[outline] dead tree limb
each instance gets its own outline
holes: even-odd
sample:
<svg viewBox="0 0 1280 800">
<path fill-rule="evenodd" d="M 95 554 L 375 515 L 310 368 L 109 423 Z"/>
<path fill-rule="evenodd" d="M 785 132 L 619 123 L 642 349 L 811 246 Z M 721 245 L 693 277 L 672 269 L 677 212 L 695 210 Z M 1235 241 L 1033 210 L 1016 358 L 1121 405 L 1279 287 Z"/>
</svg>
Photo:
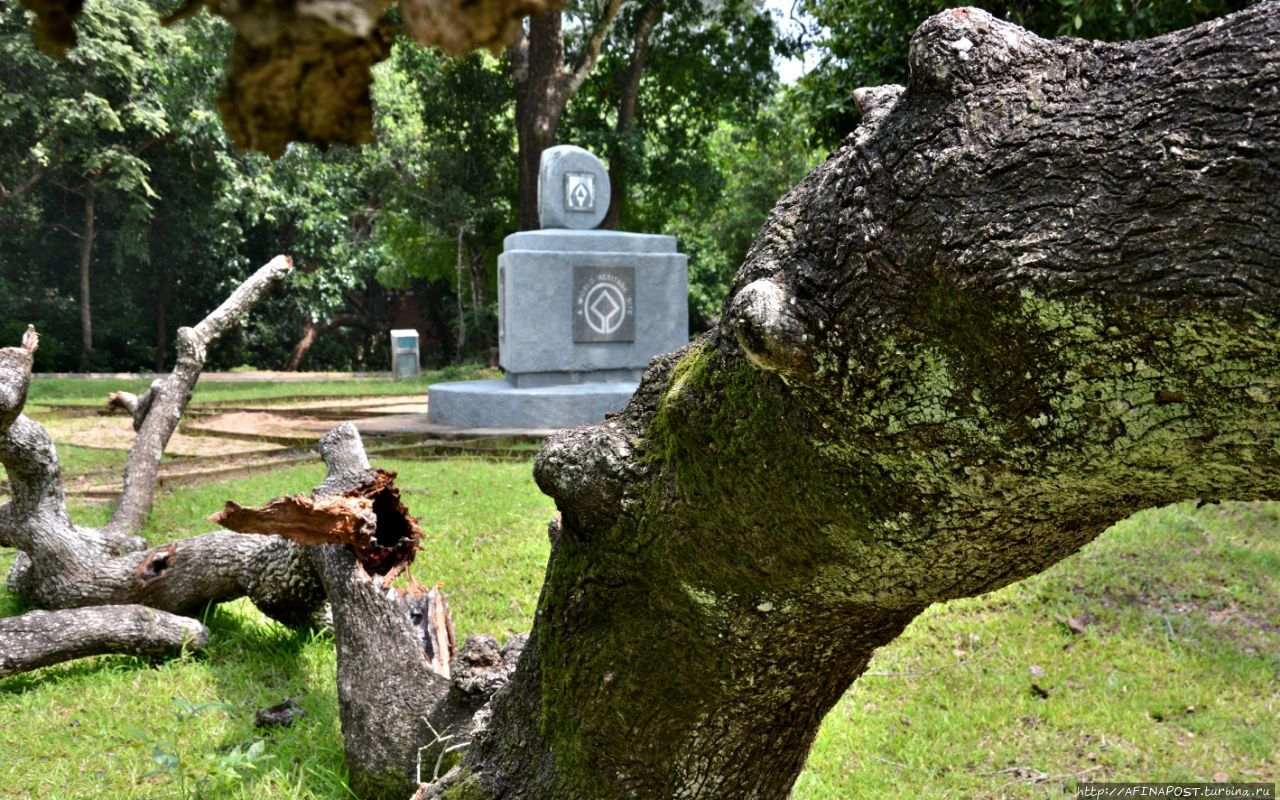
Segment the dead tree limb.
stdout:
<svg viewBox="0 0 1280 800">
<path fill-rule="evenodd" d="M 69 660 L 102 654 L 169 655 L 178 653 L 185 647 L 197 649 L 207 646 L 209 631 L 196 620 L 138 605 L 119 605 L 49 611 L 34 611 L 20 616 L 0 619 L 0 678 Z"/>
<path fill-rule="evenodd" d="M 443 592 L 425 591 L 411 583 L 407 590 L 392 588 L 390 579 L 411 563 L 423 532 L 400 500 L 393 474 L 371 468 L 355 426 L 345 422 L 321 438 L 320 451 L 328 468 L 326 478 L 309 499 L 296 496 L 274 500 L 261 509 L 246 509 L 232 502 L 211 520 L 235 528 L 285 536 L 313 546 L 311 554 L 331 605 L 338 662 L 338 699 L 346 759 L 353 788 L 363 798 L 406 798 L 416 789 L 422 758 L 437 759 L 447 749 L 469 741 L 474 731 L 482 727 L 487 701 L 511 673 L 524 641 L 520 636 L 500 650 L 492 637 L 473 637 L 456 654 L 451 620 Z"/>
<path fill-rule="evenodd" d="M 123 491 L 113 515 L 101 532 L 109 541 L 129 545 L 143 525 L 152 505 L 159 467 L 164 451 L 184 412 L 203 367 L 210 344 L 248 312 L 271 288 L 286 278 L 292 270 L 291 259 L 282 255 L 271 260 L 240 285 L 223 303 L 196 326 L 179 328 L 177 336 L 178 360 L 169 377 L 152 384 L 142 398 L 135 399 L 130 409 L 137 434 L 126 464 Z"/>
<path fill-rule="evenodd" d="M 179 330 L 180 358 L 175 370 L 158 388 L 130 455 L 124 498 L 111 524 L 99 530 L 74 526 L 67 511 L 55 447 L 44 427 L 22 414 L 33 361 L 34 337 L 27 347 L 0 349 L 0 461 L 9 477 L 12 499 L 0 517 L 0 539 L 20 551 L 8 578 L 7 589 L 40 607 L 65 608 L 98 605 L 139 604 L 178 614 L 195 614 L 209 604 L 247 596 L 267 615 L 293 626 L 307 623 L 323 602 L 323 590 L 306 549 L 278 537 L 216 532 L 147 549 L 120 551 L 130 526 L 138 527 L 150 506 L 158 464 L 203 365 L 205 346 L 241 316 L 271 286 L 290 270 L 287 258 L 279 257 L 257 272 L 198 326 Z"/>
</svg>

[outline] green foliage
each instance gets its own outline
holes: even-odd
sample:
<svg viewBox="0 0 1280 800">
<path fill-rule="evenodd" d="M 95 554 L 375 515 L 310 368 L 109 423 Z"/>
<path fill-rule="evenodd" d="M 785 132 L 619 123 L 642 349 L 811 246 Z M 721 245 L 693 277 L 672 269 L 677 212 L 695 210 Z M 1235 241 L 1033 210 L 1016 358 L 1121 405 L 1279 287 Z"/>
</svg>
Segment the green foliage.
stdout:
<svg viewBox="0 0 1280 800">
<path fill-rule="evenodd" d="M 288 290 L 274 294 L 210 349 L 209 368 L 284 366 L 308 329 L 316 335 L 301 368 L 383 369 L 388 366 L 387 330 L 413 311 L 428 364 L 487 356 L 496 339 L 496 261 L 504 236 L 515 229 L 516 175 L 513 87 L 510 62 L 478 53 L 458 60 L 402 42 L 374 74 L 376 143 L 362 148 L 293 146 L 277 161 L 233 152 L 213 104 L 231 34 L 224 22 L 204 13 L 168 29 L 156 25 L 158 0 L 90 4 L 80 25 L 80 44 L 63 63 L 32 48 L 25 13 L 12 3 L 0 11 L 0 126 L 6 141 L 0 163 L 0 341 L 15 341 L 30 322 L 43 332 L 39 370 L 67 371 L 81 367 L 79 262 L 87 196 L 94 198 L 96 232 L 90 264 L 94 350 L 90 369 L 162 370 L 173 360 L 173 330 L 199 320 L 255 268 L 282 251 L 293 256 L 298 270 Z M 578 142 L 610 160 L 627 189 L 623 228 L 675 233 L 688 242 L 694 275 L 696 315 L 711 316 L 763 210 L 805 161 L 777 135 L 749 145 L 756 132 L 779 127 L 756 119 L 774 92 L 773 52 L 780 44 L 769 14 L 745 0 L 709 5 L 686 0 L 661 0 L 631 128 L 617 127 L 618 108 L 640 18 L 652 4 L 626 3 L 605 44 L 601 61 L 567 112 L 560 140 Z M 583 4 L 570 7 L 566 35 L 576 48 L 594 10 Z"/>
<path fill-rule="evenodd" d="M 496 259 L 504 235 L 513 229 L 516 183 L 510 77 L 500 62 L 489 55 L 477 53 L 454 59 L 403 41 L 396 45 L 391 59 L 378 70 L 375 89 L 377 144 L 365 152 L 389 178 L 378 223 L 377 237 L 388 256 L 378 271 L 378 280 L 389 286 L 408 286 L 413 280 L 441 282 L 449 286 L 455 301 L 443 309 L 455 334 L 456 358 L 466 353 L 486 355 L 496 340 Z"/>
<path fill-rule="evenodd" d="M 258 738 L 247 745 L 238 744 L 210 749 L 191 748 L 182 740 L 161 740 L 153 738 L 146 732 L 131 726 L 126 732 L 138 740 L 150 754 L 155 767 L 143 775 L 144 779 L 159 777 L 162 783 L 168 783 L 180 798 L 212 798 L 224 796 L 272 757 L 265 752 L 266 741 Z M 196 722 L 205 711 L 218 710 L 233 715 L 242 710 L 235 705 L 218 701 L 196 704 L 181 698 L 173 698 L 177 721 L 181 723 Z"/>
<path fill-rule="evenodd" d="M 179 178 L 158 175 L 157 162 L 170 157 L 188 173 L 183 183 L 217 181 L 217 164 L 207 153 L 221 131 L 210 105 L 227 39 L 225 26 L 212 17 L 202 17 L 182 29 L 159 27 L 152 5 L 138 0 L 91 4 L 80 19 L 80 44 L 63 62 L 51 59 L 31 47 L 24 14 L 15 3 L 0 8 L 0 125 L 6 145 L 0 152 L 0 235 L 0 274 L 7 290 L 0 298 L 0 332 L 6 333 L 31 321 L 42 325 L 42 363 L 46 368 L 67 369 L 78 354 L 78 270 L 87 201 L 94 200 L 96 235 L 91 253 L 96 305 L 152 307 L 159 278 L 155 267 L 176 255 L 165 235 L 174 216 L 191 215 L 194 203 L 173 192 L 173 202 L 159 205 Z M 137 342 L 140 319 L 118 315 L 99 326 L 95 336 L 108 352 L 146 363 Z M 220 253 L 201 249 L 209 237 L 192 236 L 189 222 L 182 248 L 191 252 L 188 262 L 197 269 L 217 265 Z"/>
<path fill-rule="evenodd" d="M 792 102 L 796 113 L 803 115 L 813 132 L 814 141 L 830 149 L 855 128 L 859 115 L 851 97 L 854 88 L 906 82 L 910 36 L 925 18 L 946 9 L 967 4 L 958 0 L 804 0 L 803 9 L 814 21 L 808 35 L 818 52 L 818 64 L 794 86 Z M 1082 38 L 1115 41 L 1147 38 L 1182 28 L 1249 6 L 1251 0 L 991 0 L 980 7 L 1046 37 L 1067 35 Z"/>
<path fill-rule="evenodd" d="M 793 116 L 788 116 L 774 104 L 762 109 L 749 126 L 723 125 L 708 137 L 708 156 L 719 181 L 713 198 L 705 204 L 698 195 L 680 197 L 668 205 L 671 215 L 665 230 L 679 238 L 682 250 L 689 254 L 690 312 L 696 328 L 713 323 L 720 314 L 730 282 L 774 204 L 818 161 L 819 153 L 803 146 L 807 135 Z"/>
</svg>

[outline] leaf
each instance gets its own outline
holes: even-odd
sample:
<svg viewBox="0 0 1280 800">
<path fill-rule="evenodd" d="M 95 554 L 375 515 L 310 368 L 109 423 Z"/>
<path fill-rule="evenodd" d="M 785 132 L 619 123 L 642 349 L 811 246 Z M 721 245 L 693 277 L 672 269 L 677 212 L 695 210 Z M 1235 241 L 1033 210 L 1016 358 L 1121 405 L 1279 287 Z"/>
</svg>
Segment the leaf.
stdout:
<svg viewBox="0 0 1280 800">
<path fill-rule="evenodd" d="M 157 746 L 153 751 L 151 757 L 161 770 L 165 772 L 172 772 L 178 769 L 180 762 L 177 756 Z"/>
<path fill-rule="evenodd" d="M 1080 14 L 1075 14 L 1073 21 L 1074 26 L 1077 31 L 1081 29 L 1083 25 L 1083 21 Z"/>
</svg>

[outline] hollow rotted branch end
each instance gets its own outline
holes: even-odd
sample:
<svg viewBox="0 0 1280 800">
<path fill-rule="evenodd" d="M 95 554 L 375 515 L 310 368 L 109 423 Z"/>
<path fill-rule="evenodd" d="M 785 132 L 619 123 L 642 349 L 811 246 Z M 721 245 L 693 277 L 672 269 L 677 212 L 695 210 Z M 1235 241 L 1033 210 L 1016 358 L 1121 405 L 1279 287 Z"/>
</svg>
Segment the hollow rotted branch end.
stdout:
<svg viewBox="0 0 1280 800">
<path fill-rule="evenodd" d="M 786 375 L 802 375 L 812 372 L 810 347 L 807 330 L 795 305 L 795 298 L 773 280 L 759 279 L 749 284 L 737 293 L 730 305 L 727 320 L 747 358 L 752 364 L 761 369 Z"/>
<path fill-rule="evenodd" d="M 413 562 L 423 532 L 417 520 L 410 516 L 394 484 L 395 474 L 380 470 L 366 470 L 358 474 L 367 477 L 364 482 L 340 494 L 318 492 L 313 496 L 296 495 L 277 498 L 259 508 L 248 508 L 229 500 L 223 510 L 208 517 L 210 521 L 235 532 L 280 536 L 303 545 L 341 544 L 350 547 L 360 565 L 368 575 L 394 577 Z"/>
<path fill-rule="evenodd" d="M 313 498 L 302 495 L 294 495 L 274 499 L 260 508 L 248 508 L 229 500 L 223 510 L 208 517 L 209 521 L 236 532 L 280 536 L 295 542 L 308 545 L 327 544 L 346 544 L 357 548 L 376 535 L 377 520 L 372 510 L 372 501 L 359 497 L 328 496 Z"/>
</svg>

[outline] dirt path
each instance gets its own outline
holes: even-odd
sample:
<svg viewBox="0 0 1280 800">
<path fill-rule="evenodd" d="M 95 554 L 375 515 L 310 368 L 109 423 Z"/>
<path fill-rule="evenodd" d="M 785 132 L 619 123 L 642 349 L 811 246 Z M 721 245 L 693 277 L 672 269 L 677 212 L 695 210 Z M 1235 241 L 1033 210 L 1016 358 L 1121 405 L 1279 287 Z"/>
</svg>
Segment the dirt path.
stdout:
<svg viewBox="0 0 1280 800">
<path fill-rule="evenodd" d="M 350 397 L 323 400 L 309 399 L 210 403 L 191 406 L 171 440 L 160 473 L 160 487 L 223 480 L 312 461 L 316 439 L 342 421 L 352 421 L 367 434 L 370 453 L 381 451 L 399 458 L 441 458 L 466 453 L 502 458 L 530 458 L 530 446 L 550 431 L 461 431 L 434 426 L 426 420 L 427 400 L 423 394 Z M 37 416 L 57 444 L 105 452 L 102 457 L 78 454 L 64 475 L 67 493 L 88 500 L 110 500 L 118 495 L 125 457 L 135 438 L 130 419 L 123 414 L 109 415 L 82 405 L 43 409 Z"/>
</svg>

